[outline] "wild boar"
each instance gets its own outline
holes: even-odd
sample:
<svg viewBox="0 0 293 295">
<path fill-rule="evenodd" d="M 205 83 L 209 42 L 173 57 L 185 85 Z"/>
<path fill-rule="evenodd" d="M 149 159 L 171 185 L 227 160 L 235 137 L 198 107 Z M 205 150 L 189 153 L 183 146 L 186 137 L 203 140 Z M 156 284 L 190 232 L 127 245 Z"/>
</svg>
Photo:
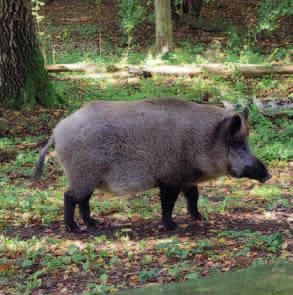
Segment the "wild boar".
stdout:
<svg viewBox="0 0 293 295">
<path fill-rule="evenodd" d="M 268 171 L 262 162 L 251 153 L 248 143 L 247 111 L 240 113 L 215 106 L 197 104 L 193 102 L 172 98 L 161 98 L 130 102 L 105 102 L 101 101 L 89 103 L 57 124 L 48 143 L 41 151 L 40 156 L 35 168 L 35 178 L 39 178 L 42 172 L 45 155 L 54 143 L 59 162 L 63 167 L 69 180 L 69 188 L 64 195 L 64 218 L 66 226 L 70 231 L 78 232 L 79 228 L 74 220 L 74 210 L 78 203 L 80 214 L 85 224 L 89 226 L 95 225 L 95 220 L 90 217 L 89 200 L 95 188 L 118 195 L 123 195 L 127 193 L 139 192 L 158 187 L 160 191 L 163 224 L 168 230 L 176 228 L 176 224 L 172 219 L 172 211 L 178 195 L 182 191 L 186 197 L 189 213 L 196 219 L 202 218 L 197 208 L 198 193 L 197 184 L 203 181 L 226 175 L 237 177 L 246 177 L 264 182 L 270 178 Z"/>
</svg>

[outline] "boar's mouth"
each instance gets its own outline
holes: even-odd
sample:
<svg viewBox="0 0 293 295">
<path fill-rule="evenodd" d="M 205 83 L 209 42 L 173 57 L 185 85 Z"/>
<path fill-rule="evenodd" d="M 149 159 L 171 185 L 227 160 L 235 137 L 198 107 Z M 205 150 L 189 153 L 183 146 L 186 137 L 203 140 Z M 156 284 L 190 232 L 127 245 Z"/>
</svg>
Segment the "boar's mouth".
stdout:
<svg viewBox="0 0 293 295">
<path fill-rule="evenodd" d="M 246 167 L 243 171 L 243 173 L 239 176 L 242 177 L 246 177 L 252 179 L 258 180 L 260 183 L 264 183 L 272 177 L 267 170 L 267 168 L 260 162 L 258 162 L 257 165 L 255 165 L 250 167 Z"/>
<path fill-rule="evenodd" d="M 230 167 L 229 166 L 229 171 L 231 176 L 233 177 L 240 178 L 247 178 L 257 180 L 261 183 L 264 183 L 273 177 L 269 174 L 268 169 L 264 166 L 265 165 L 258 160 L 257 159 L 257 163 L 255 165 L 247 167 L 244 168 L 241 174 L 234 173 L 236 172 Z"/>
<path fill-rule="evenodd" d="M 269 174 L 260 179 L 258 180 L 262 183 L 266 183 L 265 182 L 272 178 L 272 175 Z"/>
</svg>

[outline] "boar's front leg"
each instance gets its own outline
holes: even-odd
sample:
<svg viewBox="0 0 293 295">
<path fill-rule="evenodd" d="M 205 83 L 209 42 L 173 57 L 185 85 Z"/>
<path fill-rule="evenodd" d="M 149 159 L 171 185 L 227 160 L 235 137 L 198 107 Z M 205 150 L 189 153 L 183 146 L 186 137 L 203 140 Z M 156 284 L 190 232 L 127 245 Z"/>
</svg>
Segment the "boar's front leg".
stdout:
<svg viewBox="0 0 293 295">
<path fill-rule="evenodd" d="M 182 191 L 187 201 L 187 206 L 189 214 L 196 220 L 202 220 L 204 219 L 202 215 L 199 213 L 198 208 L 198 200 L 199 196 L 198 189 L 196 185 L 190 185 L 183 187 Z"/>
<path fill-rule="evenodd" d="M 160 184 L 160 195 L 162 211 L 162 220 L 164 225 L 167 230 L 171 230 L 176 229 L 177 225 L 172 219 L 172 214 L 174 206 L 180 192 L 180 187 L 166 185 L 162 184 L 161 186 Z"/>
<path fill-rule="evenodd" d="M 64 219 L 66 227 L 67 230 L 73 232 L 80 232 L 80 230 L 77 224 L 75 223 L 74 218 L 74 212 L 77 202 L 75 198 L 73 193 L 70 191 L 68 191 L 64 193 Z"/>
<path fill-rule="evenodd" d="M 96 224 L 96 220 L 90 217 L 90 212 L 89 201 L 92 194 L 91 192 L 90 194 L 85 197 L 85 198 L 80 201 L 79 202 L 79 208 L 80 214 L 84 222 L 87 226 L 95 226 Z"/>
</svg>

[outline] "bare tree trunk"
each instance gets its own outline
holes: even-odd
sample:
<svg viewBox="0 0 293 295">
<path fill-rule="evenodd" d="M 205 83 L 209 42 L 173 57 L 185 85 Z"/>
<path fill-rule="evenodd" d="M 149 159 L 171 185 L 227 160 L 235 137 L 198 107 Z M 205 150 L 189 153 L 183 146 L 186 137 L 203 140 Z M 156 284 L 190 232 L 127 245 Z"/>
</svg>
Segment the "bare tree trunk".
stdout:
<svg viewBox="0 0 293 295">
<path fill-rule="evenodd" d="M 203 0 L 193 0 L 192 3 L 193 1 L 192 6 L 192 11 L 193 15 L 197 18 L 199 17 L 202 9 L 203 4 Z"/>
<path fill-rule="evenodd" d="M 182 12 L 184 15 L 192 13 L 192 15 L 198 18 L 200 15 L 204 0 L 182 0 L 182 4 L 177 5 L 175 4 L 179 2 L 172 0 L 171 5 L 171 7 L 175 10 L 182 10 Z"/>
<path fill-rule="evenodd" d="M 45 70 L 43 58 L 36 38 L 32 12 L 29 0 L 0 0 L 0 101 L 11 107 L 19 107 L 24 104 L 31 104 L 40 103 L 46 105 L 51 105 L 56 103 L 57 98 L 54 94 L 51 84 L 49 84 L 47 71 Z"/>
<path fill-rule="evenodd" d="M 155 0 L 155 8 L 156 30 L 156 49 L 158 54 L 169 52 L 172 47 L 173 40 L 172 35 L 172 30 L 171 9 L 171 5 L 170 0 Z"/>
</svg>

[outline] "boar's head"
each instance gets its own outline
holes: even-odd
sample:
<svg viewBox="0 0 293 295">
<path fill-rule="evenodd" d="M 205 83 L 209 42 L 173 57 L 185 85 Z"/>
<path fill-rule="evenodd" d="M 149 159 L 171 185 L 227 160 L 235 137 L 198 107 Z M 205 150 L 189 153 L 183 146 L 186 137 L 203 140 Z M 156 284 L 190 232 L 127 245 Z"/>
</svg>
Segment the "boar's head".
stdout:
<svg viewBox="0 0 293 295">
<path fill-rule="evenodd" d="M 263 183 L 272 177 L 271 176 L 266 167 L 251 151 L 248 142 L 248 137 L 249 133 L 247 121 L 248 113 L 248 109 L 245 109 L 243 113 L 236 113 L 234 112 L 229 115 L 227 115 L 218 127 L 218 138 L 221 144 L 225 144 L 227 170 L 229 174 L 234 177 L 240 178 L 245 177 L 257 180 Z"/>
</svg>

